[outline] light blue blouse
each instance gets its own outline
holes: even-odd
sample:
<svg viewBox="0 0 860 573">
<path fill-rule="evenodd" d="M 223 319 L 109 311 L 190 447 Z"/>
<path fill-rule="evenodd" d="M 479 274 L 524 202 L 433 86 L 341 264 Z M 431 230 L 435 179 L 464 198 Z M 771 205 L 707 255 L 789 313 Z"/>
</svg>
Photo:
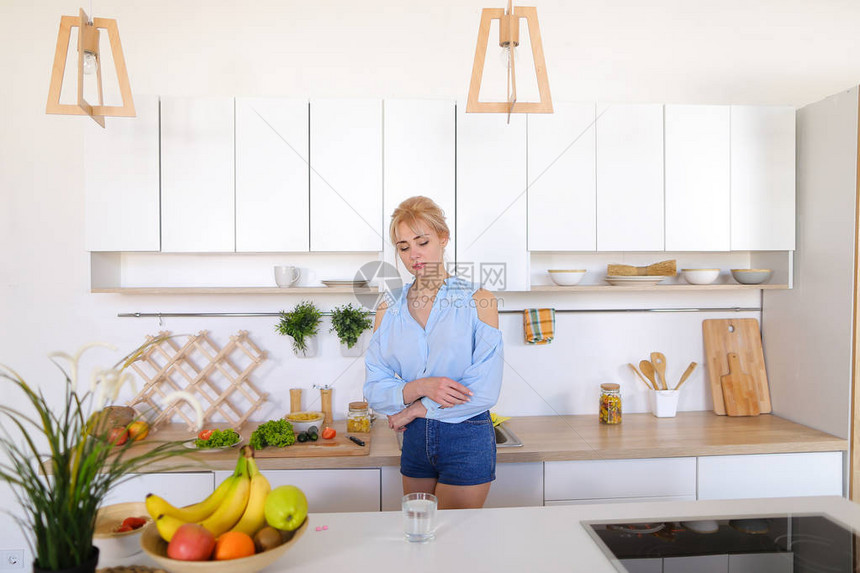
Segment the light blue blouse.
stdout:
<svg viewBox="0 0 860 573">
<path fill-rule="evenodd" d="M 426 396 L 421 399 L 427 410 L 426 418 L 452 423 L 461 422 L 491 408 L 497 402 L 500 391 L 503 371 L 503 346 L 501 331 L 478 319 L 476 304 L 472 297 L 480 287 L 457 277 L 448 277 L 437 294 L 424 329 L 409 312 L 406 294 L 414 282 L 393 293 L 379 327 L 373 335 L 366 355 L 366 380 L 364 386 L 364 396 L 375 411 L 388 415 L 397 413 L 408 405 L 403 402 L 403 387 L 407 382 L 426 377 L 441 376 L 450 378 L 469 388 L 473 393 L 468 402 L 445 408 Z"/>
</svg>

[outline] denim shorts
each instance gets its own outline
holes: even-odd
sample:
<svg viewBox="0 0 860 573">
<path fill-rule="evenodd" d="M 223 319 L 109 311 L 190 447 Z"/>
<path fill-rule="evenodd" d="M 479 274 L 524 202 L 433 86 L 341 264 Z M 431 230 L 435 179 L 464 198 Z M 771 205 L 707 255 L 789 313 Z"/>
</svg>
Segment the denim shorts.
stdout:
<svg viewBox="0 0 860 573">
<path fill-rule="evenodd" d="M 401 457 L 401 475 L 413 478 L 435 478 L 439 483 L 459 486 L 478 485 L 495 480 L 496 450 L 495 435 L 489 412 L 486 411 L 460 423 L 448 423 L 430 419 L 417 418 L 407 425 L 404 433 Z"/>
</svg>

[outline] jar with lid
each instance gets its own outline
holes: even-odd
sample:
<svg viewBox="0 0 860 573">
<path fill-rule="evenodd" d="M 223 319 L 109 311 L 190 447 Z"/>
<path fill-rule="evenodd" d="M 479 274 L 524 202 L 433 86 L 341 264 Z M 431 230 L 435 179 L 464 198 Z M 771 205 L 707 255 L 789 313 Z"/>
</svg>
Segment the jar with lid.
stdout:
<svg viewBox="0 0 860 573">
<path fill-rule="evenodd" d="M 621 423 L 622 412 L 621 403 L 620 385 L 616 383 L 604 383 L 599 386 L 601 387 L 599 417 L 601 423 L 608 424 L 617 424 Z"/>
<path fill-rule="evenodd" d="M 361 432 L 365 433 L 370 431 L 371 422 L 367 402 L 353 402 L 349 403 L 349 410 L 347 418 L 347 432 Z"/>
</svg>

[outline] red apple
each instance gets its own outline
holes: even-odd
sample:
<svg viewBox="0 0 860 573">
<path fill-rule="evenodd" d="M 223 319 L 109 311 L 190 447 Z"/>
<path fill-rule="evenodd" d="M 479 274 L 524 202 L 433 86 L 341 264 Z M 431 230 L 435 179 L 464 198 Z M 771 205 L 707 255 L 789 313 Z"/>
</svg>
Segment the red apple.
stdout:
<svg viewBox="0 0 860 573">
<path fill-rule="evenodd" d="M 108 442 L 114 445 L 123 445 L 128 439 L 129 435 L 128 430 L 124 427 L 118 427 L 120 426 L 111 428 L 108 434 Z"/>
<path fill-rule="evenodd" d="M 167 547 L 167 555 L 172 559 L 187 561 L 204 561 L 209 559 L 214 549 L 216 541 L 212 533 L 199 524 L 193 523 L 185 523 L 177 529 Z"/>
</svg>

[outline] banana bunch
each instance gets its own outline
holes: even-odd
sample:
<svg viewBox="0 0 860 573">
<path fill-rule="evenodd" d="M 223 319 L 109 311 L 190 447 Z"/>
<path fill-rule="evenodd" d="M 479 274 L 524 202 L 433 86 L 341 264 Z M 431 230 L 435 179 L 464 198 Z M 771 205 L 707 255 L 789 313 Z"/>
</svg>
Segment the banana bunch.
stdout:
<svg viewBox="0 0 860 573">
<path fill-rule="evenodd" d="M 234 473 L 220 484 L 211 495 L 202 501 L 185 507 L 177 508 L 159 496 L 150 493 L 146 498 L 146 509 L 155 522 L 160 535 L 165 541 L 170 542 L 177 529 L 185 523 L 192 522 L 200 524 L 213 534 L 216 538 L 227 531 L 241 531 L 252 537 L 255 533 L 266 525 L 264 510 L 266 499 L 271 488 L 269 481 L 259 470 L 250 447 L 244 446 L 241 452 Z"/>
</svg>

